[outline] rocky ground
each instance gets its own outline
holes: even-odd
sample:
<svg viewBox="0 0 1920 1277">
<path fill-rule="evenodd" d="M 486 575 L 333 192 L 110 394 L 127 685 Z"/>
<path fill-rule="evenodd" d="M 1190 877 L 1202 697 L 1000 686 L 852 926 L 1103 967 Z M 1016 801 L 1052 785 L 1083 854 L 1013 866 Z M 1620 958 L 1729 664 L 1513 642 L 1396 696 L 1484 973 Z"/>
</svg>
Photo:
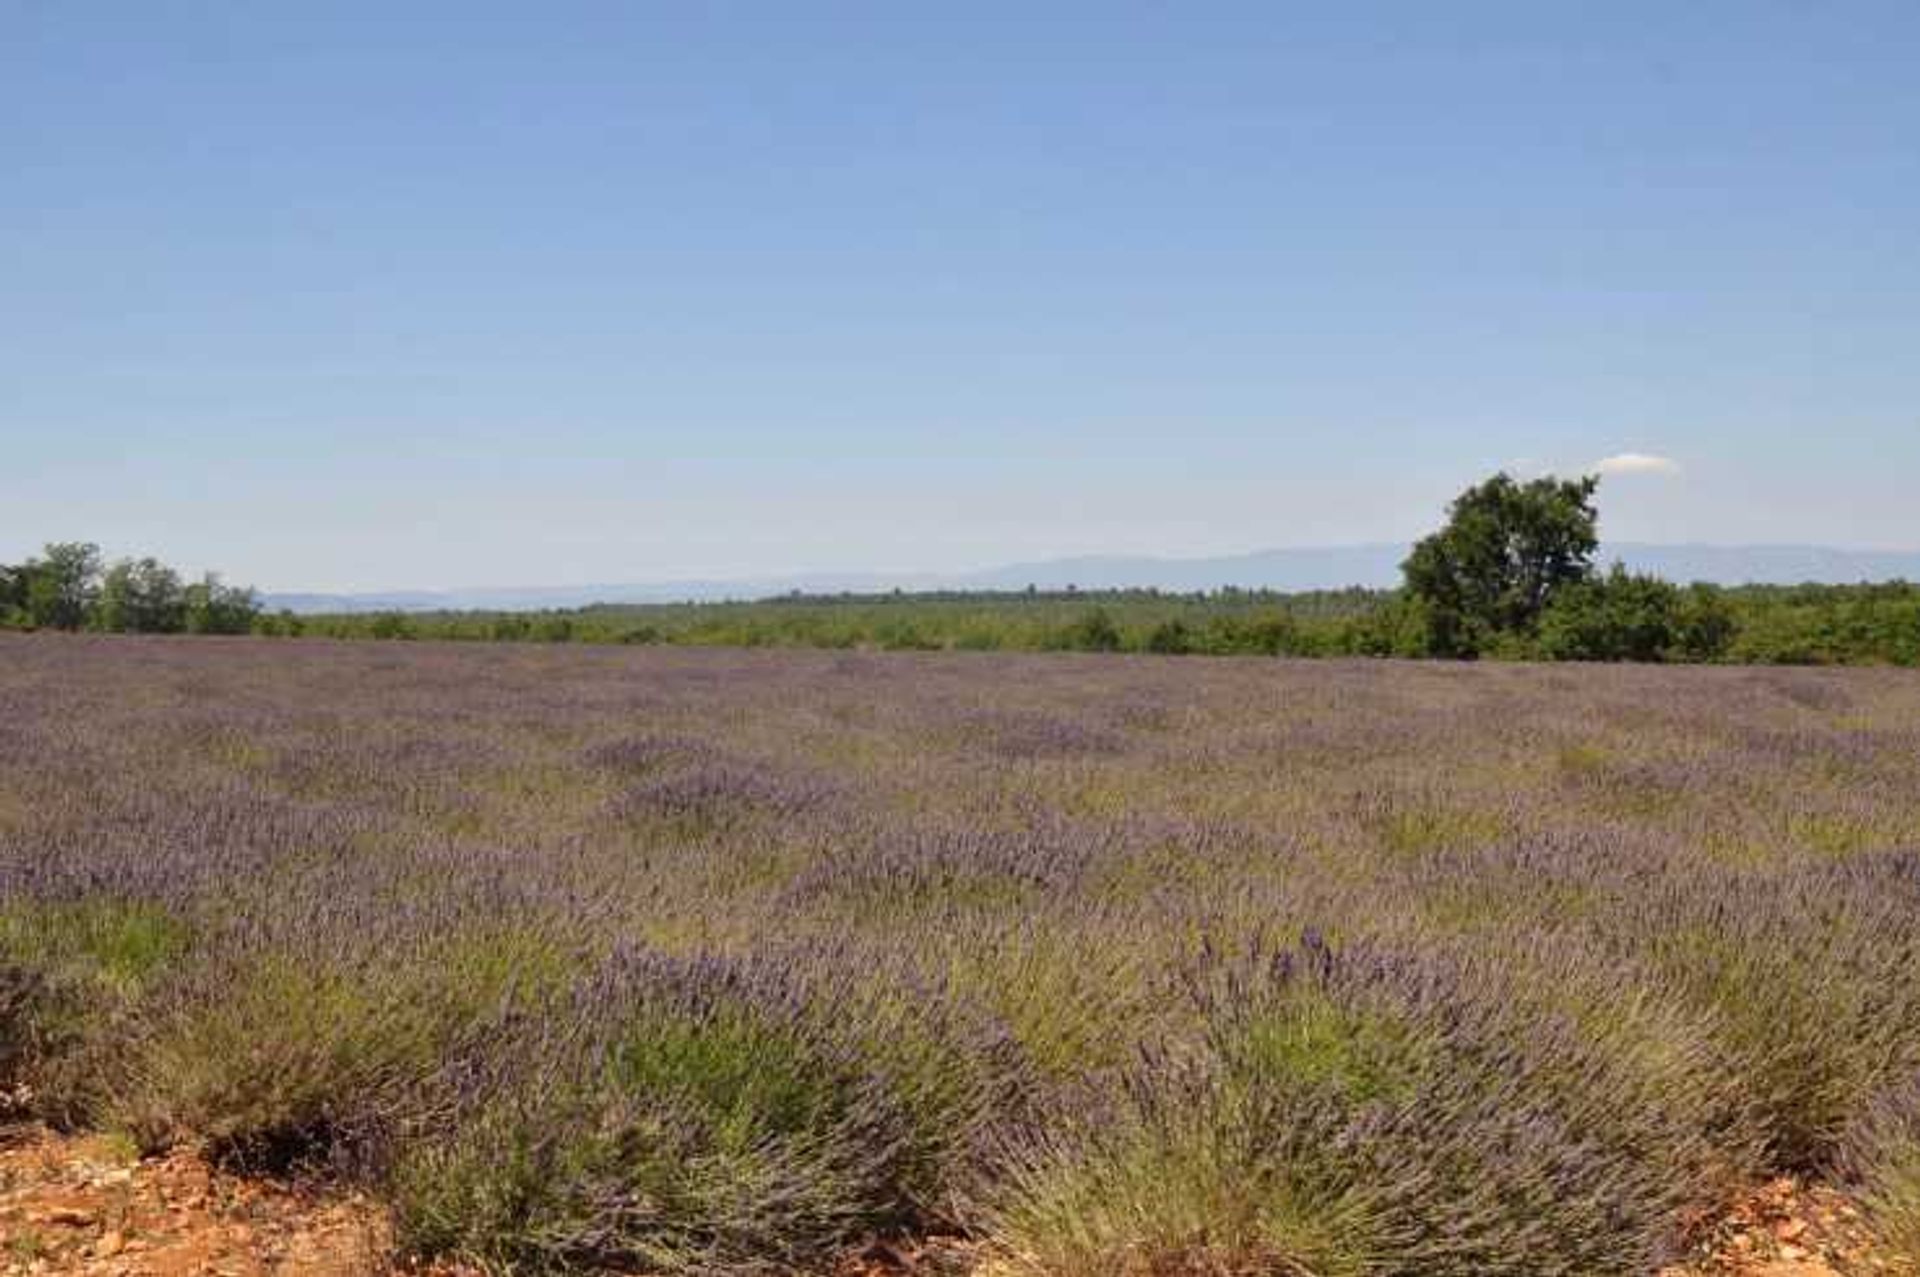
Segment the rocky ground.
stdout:
<svg viewBox="0 0 1920 1277">
<path fill-rule="evenodd" d="M 395 1262 L 384 1216 L 364 1197 L 225 1175 L 186 1150 L 161 1158 L 137 1159 L 130 1150 L 104 1138 L 67 1138 L 33 1128 L 0 1133 L 0 1275 L 79 1274 L 89 1277 L 271 1277 L 296 1274 L 328 1277 L 474 1277 L 453 1268 L 422 1269 Z M 1920 1275 L 1920 1265 L 1876 1250 L 1856 1207 L 1832 1189 L 1783 1178 L 1762 1186 L 1705 1230 L 1689 1260 L 1658 1277 L 1839 1277 Z M 845 1262 L 843 1277 L 952 1270 L 952 1257 L 877 1242 Z"/>
<path fill-rule="evenodd" d="M 313 1274 L 317 1277 L 365 1277 L 390 1271 L 388 1242 L 379 1210 L 353 1195 L 320 1196 L 289 1186 L 239 1179 L 216 1172 L 189 1152 L 143 1161 L 107 1139 L 63 1139 L 40 1131 L 19 1131 L 0 1143 L 0 1274 L 83 1274 L 105 1277 L 261 1277 L 271 1274 Z"/>
<path fill-rule="evenodd" d="M 1834 1189 L 1783 1177 L 1762 1185 L 1704 1232 L 1689 1263 L 1670 1269 L 1660 1277 L 1852 1277 L 1858 1274 L 1906 1275 L 1920 1273 L 1920 1263 L 1890 1255 L 1876 1245 L 1856 1206 Z"/>
</svg>

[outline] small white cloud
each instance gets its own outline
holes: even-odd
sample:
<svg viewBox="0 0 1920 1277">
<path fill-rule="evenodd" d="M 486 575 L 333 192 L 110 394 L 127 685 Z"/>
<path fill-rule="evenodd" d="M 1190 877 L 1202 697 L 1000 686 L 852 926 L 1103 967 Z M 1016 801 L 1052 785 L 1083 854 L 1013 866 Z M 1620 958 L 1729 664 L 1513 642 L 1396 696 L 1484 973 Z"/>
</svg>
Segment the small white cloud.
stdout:
<svg viewBox="0 0 1920 1277">
<path fill-rule="evenodd" d="M 1642 475 L 1677 476 L 1683 471 L 1680 463 L 1669 457 L 1644 453 L 1626 452 L 1603 458 L 1594 464 L 1593 470 L 1602 475 Z"/>
</svg>

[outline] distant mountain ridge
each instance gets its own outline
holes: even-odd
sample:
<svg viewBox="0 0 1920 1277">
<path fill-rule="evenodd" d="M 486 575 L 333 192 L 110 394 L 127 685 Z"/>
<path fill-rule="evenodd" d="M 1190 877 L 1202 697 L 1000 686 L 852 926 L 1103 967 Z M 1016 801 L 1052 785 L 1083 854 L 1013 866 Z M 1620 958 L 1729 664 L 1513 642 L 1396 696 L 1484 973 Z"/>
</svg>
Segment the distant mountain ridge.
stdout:
<svg viewBox="0 0 1920 1277">
<path fill-rule="evenodd" d="M 1158 588 L 1173 591 L 1212 590 L 1231 586 L 1289 591 L 1395 586 L 1408 546 L 1396 542 L 1274 549 L 1215 557 L 1085 556 L 1012 564 L 965 573 L 823 573 L 765 577 L 546 587 L 503 587 L 351 593 L 266 592 L 266 607 L 304 613 L 327 612 L 562 609 L 588 605 L 762 598 L 795 592 L 814 594 L 900 590 L 973 590 Z M 1920 581 L 1920 551 L 1853 550 L 1813 545 L 1728 545 L 1619 542 L 1604 546 L 1600 558 L 1680 582 L 1707 581 L 1725 584 L 1840 584 L 1901 579 Z"/>
</svg>

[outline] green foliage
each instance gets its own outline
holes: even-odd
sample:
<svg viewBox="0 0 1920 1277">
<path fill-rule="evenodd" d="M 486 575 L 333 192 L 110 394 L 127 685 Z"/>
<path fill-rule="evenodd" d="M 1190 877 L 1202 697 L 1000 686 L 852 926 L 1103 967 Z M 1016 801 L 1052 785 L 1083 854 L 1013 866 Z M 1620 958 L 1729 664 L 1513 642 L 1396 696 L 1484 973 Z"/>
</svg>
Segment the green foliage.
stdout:
<svg viewBox="0 0 1920 1277">
<path fill-rule="evenodd" d="M 25 624 L 30 627 L 76 630 L 84 626 L 97 596 L 101 572 L 99 548 L 91 543 L 50 543 L 44 549 L 42 558 L 31 559 L 15 571 L 20 575 L 20 609 Z"/>
<path fill-rule="evenodd" d="M 1316 645 L 1284 611 L 1266 611 L 1255 615 L 1217 617 L 1210 622 L 1206 642 L 1207 648 L 1215 653 L 1277 656 L 1284 655 L 1310 655 Z"/>
<path fill-rule="evenodd" d="M 198 633 L 245 634 L 259 629 L 259 604 L 252 589 L 228 587 L 211 573 L 196 583 L 184 584 L 178 572 L 153 558 L 122 559 L 104 568 L 98 547 L 89 543 L 47 544 L 42 556 L 17 566 L 0 565 L 0 626 L 135 633 Z"/>
<path fill-rule="evenodd" d="M 1145 645 L 1147 650 L 1154 653 L 1169 655 L 1187 654 L 1194 650 L 1194 639 L 1187 624 L 1178 618 L 1173 618 L 1157 624 L 1149 633 Z"/>
<path fill-rule="evenodd" d="M 252 623 L 252 632 L 263 637 L 299 637 L 305 633 L 306 623 L 303 618 L 284 608 L 274 614 L 259 613 L 255 616 Z"/>
<path fill-rule="evenodd" d="M 136 633 L 257 634 L 262 636 L 894 650 L 1147 652 L 1164 655 L 1529 659 L 1807 664 L 1920 664 L 1920 587 L 1898 581 L 1877 585 L 1719 588 L 1705 583 L 1679 588 L 1642 574 L 1590 572 L 1593 480 L 1518 482 L 1500 474 L 1456 500 L 1448 527 L 1421 542 L 1407 561 L 1403 590 L 1350 589 L 1292 593 L 1232 588 L 1181 594 L 1152 589 L 795 595 L 750 602 L 609 605 L 531 612 L 401 612 L 300 616 L 285 610 L 266 616 L 253 590 L 226 586 L 213 574 L 191 583 L 152 557 L 119 560 L 103 569 L 97 548 L 85 543 L 52 545 L 24 565 L 0 565 L 0 627 L 81 629 Z"/>
<path fill-rule="evenodd" d="M 1426 605 L 1432 654 L 1453 657 L 1477 656 L 1500 635 L 1529 634 L 1557 591 L 1590 576 L 1592 556 L 1598 548 L 1597 513 L 1591 501 L 1599 481 L 1593 477 L 1569 480 L 1544 477 L 1521 484 L 1503 472 L 1461 494 L 1450 506 L 1447 526 L 1417 543 L 1402 567 L 1408 593 Z"/>
<path fill-rule="evenodd" d="M 1854 1179 L 1859 1183 L 1868 1214 L 1880 1238 L 1893 1254 L 1920 1258 L 1920 1073 L 1883 1096 L 1859 1121 L 1850 1136 L 1847 1160 Z"/>
<path fill-rule="evenodd" d="M 1737 624 L 1725 591 L 1711 584 L 1695 583 L 1684 590 L 1678 597 L 1675 608 L 1670 658 L 1693 662 L 1708 662 L 1723 659 L 1737 631 Z"/>
<path fill-rule="evenodd" d="M 1763 664 L 1834 664 L 1875 662 L 1909 666 L 1920 665 L 1920 585 L 1892 582 L 1844 587 L 1753 587 L 1729 593 L 1735 631 L 1728 646 L 1729 661 Z"/>
<path fill-rule="evenodd" d="M 1027 1277 L 1163 1277 L 1168 1274 L 1314 1274 L 1318 1277 L 1355 1277 L 1380 1270 L 1375 1258 L 1378 1226 L 1372 1202 L 1335 1168 L 1338 1158 L 1313 1142 L 1322 1132 L 1276 1123 L 1266 1100 L 1241 1088 L 1194 1086 L 1194 1093 L 1163 1097 L 1150 1091 L 1109 1121 L 1038 1145 L 1008 1167 L 995 1195 L 989 1239 L 995 1270 Z"/>
<path fill-rule="evenodd" d="M 186 951 L 191 934 L 184 923 L 154 906 L 103 899 L 63 904 L 15 905 L 0 912 L 0 1090 L 25 1082 L 32 1094 L 32 1107 L 41 1117 L 64 1122 L 86 1113 L 98 1098 L 99 1080 L 91 1055 L 113 1032 L 147 988 L 176 965 Z"/>
<path fill-rule="evenodd" d="M 391 613 L 290 617 L 255 624 L 258 631 L 344 638 L 416 638 L 449 641 L 561 641 L 621 644 L 903 650 L 1084 650 L 1243 656 L 1418 658 L 1433 655 L 1430 605 L 1406 592 L 1353 589 L 1295 594 L 1238 590 L 1176 595 L 1149 590 L 1050 593 L 791 597 L 750 602 L 594 606 L 563 613 Z M 1920 587 L 1906 585 L 1775 587 L 1668 587 L 1644 577 L 1617 593 L 1609 576 L 1587 584 L 1531 633 L 1492 634 L 1477 649 L 1482 658 L 1634 659 L 1617 626 L 1593 622 L 1632 621 L 1635 592 L 1654 596 L 1665 634 L 1658 660 L 1819 664 L 1920 663 Z"/>
<path fill-rule="evenodd" d="M 1307 991 L 1249 1017 L 1221 1047 L 1229 1069 L 1252 1078 L 1285 1079 L 1288 1085 L 1333 1091 L 1356 1103 L 1408 1098 L 1418 1060 L 1414 1046 L 1397 1024 L 1367 1010 L 1344 1006 L 1319 991 Z"/>
<path fill-rule="evenodd" d="M 704 984 L 699 968 L 687 968 L 640 992 L 607 1018 L 580 1007 L 571 1036 L 517 1042 L 497 1070 L 467 1092 L 456 1125 L 423 1131 L 409 1141 L 389 1180 L 405 1241 L 422 1252 L 459 1254 L 511 1272 L 603 1267 L 684 1273 L 815 1271 L 825 1257 L 861 1237 L 901 1229 L 942 1191 L 962 1138 L 989 1101 L 975 1064 L 944 1040 L 924 1012 L 876 989 L 763 999 L 748 985 Z"/>
<path fill-rule="evenodd" d="M 1152 1277 L 1167 1273 L 1595 1274 L 1651 1272 L 1662 1246 L 1689 1212 L 1719 1199 L 1744 1143 L 1731 1075 L 1714 1071 L 1704 1043 L 1686 1044 L 1686 1022 L 1654 999 L 1594 1015 L 1581 1027 L 1556 1022 L 1551 990 L 1528 991 L 1489 972 L 1457 984 L 1432 969 L 1406 980 L 1385 965 L 1342 970 L 1324 958 L 1276 985 L 1256 968 L 1224 971 L 1208 995 L 1208 1047 L 1189 1068 L 1147 1067 L 1117 1109 L 1018 1149 L 991 1193 L 989 1241 L 1007 1270 L 1020 1273 Z M 1510 1047 L 1520 1032 L 1537 1039 L 1526 1053 Z M 1586 1007 L 1591 988 L 1567 1005 Z"/>
<path fill-rule="evenodd" d="M 24 625 L 27 575 L 24 565 L 19 567 L 0 563 L 0 627 Z"/>
<path fill-rule="evenodd" d="M 206 1141 L 218 1158 L 244 1166 L 278 1169 L 324 1158 L 339 1150 L 363 1151 L 393 1125 L 395 1113 L 421 1104 L 420 1087 L 490 1014 L 509 998 L 535 998 L 569 972 L 563 960 L 536 934 L 499 927 L 469 935 L 420 940 L 411 961 L 397 967 L 351 954 L 318 955 L 275 947 L 226 961 L 197 962 L 130 1004 L 117 1026 L 119 1067 L 98 1071 L 85 1098 L 107 1125 L 131 1135 L 144 1149 L 159 1149 L 186 1138 Z"/>
<path fill-rule="evenodd" d="M 155 907 L 100 899 L 71 904 L 12 909 L 0 914 L 0 953 L 17 962 L 26 962 L 54 975 L 80 974 L 121 990 L 133 990 L 182 951 L 188 934 L 183 924 Z"/>
<path fill-rule="evenodd" d="M 123 559 L 110 566 L 104 575 L 91 627 L 109 632 L 176 633 L 187 628 L 188 607 L 186 591 L 177 572 L 150 557 L 137 560 Z"/>
<path fill-rule="evenodd" d="M 1659 662 L 1677 657 L 1710 661 L 1724 649 L 1726 636 L 1716 624 L 1713 597 L 1696 592 L 1685 595 L 1678 587 L 1650 575 L 1632 574 L 1617 563 L 1608 575 L 1574 583 L 1559 591 L 1540 619 L 1537 642 L 1542 655 L 1554 660 Z"/>
<path fill-rule="evenodd" d="M 412 619 L 405 613 L 389 611 L 374 615 L 366 623 L 366 636 L 380 640 L 394 640 L 411 639 L 415 637 L 415 629 Z"/>
<path fill-rule="evenodd" d="M 257 598 L 250 588 L 226 586 L 216 574 L 208 573 L 200 581 L 186 587 L 184 594 L 184 630 L 196 634 L 248 634 L 259 609 Z"/>
<path fill-rule="evenodd" d="M 396 1087 L 431 1068 L 439 1042 L 431 1032 L 430 1009 L 392 986 L 276 956 L 210 980 L 195 980 L 141 1012 L 128 1032 L 138 1068 L 110 1080 L 104 1115 L 110 1124 L 131 1134 L 143 1148 L 158 1150 L 188 1136 L 207 1139 L 222 1158 L 248 1164 L 281 1165 L 322 1153 L 340 1131 L 393 1097 Z"/>
<path fill-rule="evenodd" d="M 1345 643 L 1332 649 L 1339 654 L 1387 658 L 1418 658 L 1428 654 L 1431 623 L 1426 605 L 1420 600 L 1404 594 L 1389 595 L 1380 606 L 1356 615 L 1345 629 Z"/>
<path fill-rule="evenodd" d="M 1094 608 L 1062 629 L 1053 645 L 1063 649 L 1098 652 L 1111 652 L 1120 650 L 1123 644 L 1122 637 L 1112 618 L 1104 609 Z"/>
</svg>

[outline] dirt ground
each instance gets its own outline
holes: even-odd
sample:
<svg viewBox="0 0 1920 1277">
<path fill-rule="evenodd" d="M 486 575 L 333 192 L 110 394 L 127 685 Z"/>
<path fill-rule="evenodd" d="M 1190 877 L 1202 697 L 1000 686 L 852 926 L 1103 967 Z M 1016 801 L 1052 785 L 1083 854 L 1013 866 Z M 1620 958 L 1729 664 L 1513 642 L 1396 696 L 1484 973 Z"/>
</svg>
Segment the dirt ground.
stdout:
<svg viewBox="0 0 1920 1277">
<path fill-rule="evenodd" d="M 377 1205 L 360 1195 L 236 1177 L 214 1170 L 189 1150 L 146 1160 L 108 1139 L 60 1137 L 36 1128 L 0 1132 L 0 1275 L 77 1274 L 87 1277 L 401 1277 L 478 1277 L 456 1268 L 411 1266 L 395 1260 L 386 1221 Z M 1920 1266 L 1876 1251 L 1856 1207 L 1832 1189 L 1781 1179 L 1762 1186 L 1705 1231 L 1688 1262 L 1665 1270 L 1659 1277 L 1906 1277 L 1920 1274 Z M 950 1271 L 954 1256 L 877 1243 L 844 1261 L 842 1277 Z"/>
<path fill-rule="evenodd" d="M 1660 1277 L 1850 1277 L 1866 1273 L 1899 1277 L 1920 1273 L 1920 1265 L 1889 1255 L 1876 1246 L 1856 1206 L 1833 1188 L 1782 1178 L 1760 1186 L 1704 1231 L 1688 1263 L 1667 1270 Z"/>
<path fill-rule="evenodd" d="M 100 1277 L 265 1277 L 270 1274 L 312 1274 L 316 1277 L 371 1277 L 392 1272 L 388 1239 L 380 1211 L 354 1194 L 318 1196 L 291 1186 L 239 1179 L 215 1172 L 189 1151 L 143 1161 L 106 1138 L 60 1138 L 35 1129 L 0 1137 L 0 1274 L 85 1274 Z"/>
</svg>

